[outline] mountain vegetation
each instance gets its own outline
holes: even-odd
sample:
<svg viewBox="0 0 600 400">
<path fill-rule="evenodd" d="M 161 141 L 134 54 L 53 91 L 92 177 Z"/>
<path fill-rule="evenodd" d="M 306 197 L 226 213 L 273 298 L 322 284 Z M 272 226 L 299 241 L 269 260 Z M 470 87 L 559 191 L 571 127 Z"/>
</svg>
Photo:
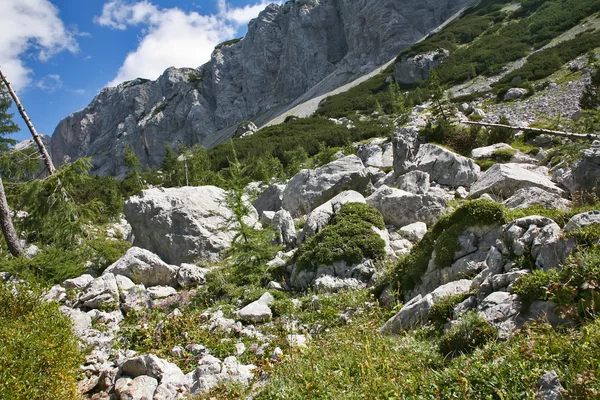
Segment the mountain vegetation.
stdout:
<svg viewBox="0 0 600 400">
<path fill-rule="evenodd" d="M 10 248 L 10 238 L 0 243 L 0 398 L 28 399 L 225 398 L 288 399 L 486 399 L 557 398 L 592 399 L 600 397 L 600 192 L 600 143 L 527 133 L 501 127 L 467 126 L 464 121 L 535 126 L 585 134 L 600 133 L 599 88 L 600 0 L 482 0 L 451 23 L 400 53 L 394 64 L 363 83 L 323 101 L 313 117 L 295 118 L 213 147 L 166 145 L 160 167 L 144 166 L 130 145 L 123 154 L 124 179 L 90 174 L 92 159 L 78 158 L 47 177 L 34 147 L 13 149 L 9 136 L 17 128 L 7 111 L 11 101 L 0 92 L 0 198 L 5 187 L 8 210 L 0 218 L 11 220 L 22 254 Z M 396 84 L 398 65 L 427 53 L 444 54 L 444 59 L 413 84 Z M 219 44 L 218 48 L 238 45 L 240 38 Z M 190 74 L 189 80 L 201 84 L 206 78 Z"/>
</svg>

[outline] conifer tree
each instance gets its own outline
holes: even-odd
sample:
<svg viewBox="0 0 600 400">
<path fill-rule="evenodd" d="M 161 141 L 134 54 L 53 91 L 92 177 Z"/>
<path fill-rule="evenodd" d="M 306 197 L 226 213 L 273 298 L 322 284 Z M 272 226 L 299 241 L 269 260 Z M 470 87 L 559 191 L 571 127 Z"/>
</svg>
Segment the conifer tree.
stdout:
<svg viewBox="0 0 600 400">
<path fill-rule="evenodd" d="M 600 68 L 596 67 L 591 75 L 591 79 L 590 83 L 586 84 L 584 90 L 580 99 L 580 107 L 585 110 L 597 110 L 600 106 Z"/>
</svg>

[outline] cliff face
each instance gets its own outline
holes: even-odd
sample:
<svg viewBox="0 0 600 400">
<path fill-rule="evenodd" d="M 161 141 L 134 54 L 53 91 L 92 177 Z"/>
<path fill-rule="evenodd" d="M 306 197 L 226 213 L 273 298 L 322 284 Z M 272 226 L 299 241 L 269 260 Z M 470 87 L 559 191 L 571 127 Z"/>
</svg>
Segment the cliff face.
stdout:
<svg viewBox="0 0 600 400">
<path fill-rule="evenodd" d="M 246 119 L 268 120 L 324 79 L 343 83 L 360 73 L 367 72 L 389 60 L 474 0 L 294 0 L 281 6 L 271 5 L 249 24 L 247 35 L 240 42 L 215 49 L 209 62 L 198 68 L 170 68 L 156 81 L 136 80 L 103 90 L 86 108 L 71 115 L 60 122 L 52 136 L 51 151 L 56 161 L 61 163 L 67 155 L 70 159 L 93 156 L 95 173 L 123 175 L 125 171 L 121 164 L 122 154 L 127 144 L 132 146 L 144 164 L 155 166 L 161 162 L 166 143 L 173 146 L 199 144 L 210 147 L 230 138 L 239 122 Z"/>
</svg>

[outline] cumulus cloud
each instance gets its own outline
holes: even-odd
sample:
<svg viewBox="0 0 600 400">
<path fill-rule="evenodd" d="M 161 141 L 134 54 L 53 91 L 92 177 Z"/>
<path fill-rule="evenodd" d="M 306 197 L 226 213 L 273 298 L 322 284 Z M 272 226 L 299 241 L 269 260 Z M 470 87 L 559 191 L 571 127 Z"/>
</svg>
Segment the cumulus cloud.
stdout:
<svg viewBox="0 0 600 400">
<path fill-rule="evenodd" d="M 36 86 L 40 89 L 51 93 L 63 87 L 62 81 L 60 75 L 54 74 L 49 74 L 36 83 Z"/>
<path fill-rule="evenodd" d="M 217 14 L 203 15 L 196 12 L 185 12 L 178 8 L 160 8 L 148 1 L 129 2 L 122 0 L 111 0 L 103 5 L 102 14 L 94 19 L 97 24 L 114 29 L 124 30 L 130 27 L 142 27 L 143 36 L 136 50 L 128 54 L 116 77 L 107 85 L 115 86 L 124 81 L 139 77 L 155 79 L 169 66 L 186 67 L 197 67 L 208 61 L 214 46 L 223 41 L 234 38 L 239 28 L 246 24 L 272 1 L 263 0 L 259 3 L 242 7 L 232 7 L 223 0 L 217 0 Z"/>
<path fill-rule="evenodd" d="M 48 0 L 3 0 L 2 9 L 2 21 L 0 25 L 0 65 L 17 91 L 31 84 L 32 80 L 32 70 L 26 66 L 24 59 L 31 57 L 46 61 L 57 53 L 64 51 L 77 52 L 78 48 L 74 33 L 67 29 L 58 15 L 58 9 Z"/>
</svg>

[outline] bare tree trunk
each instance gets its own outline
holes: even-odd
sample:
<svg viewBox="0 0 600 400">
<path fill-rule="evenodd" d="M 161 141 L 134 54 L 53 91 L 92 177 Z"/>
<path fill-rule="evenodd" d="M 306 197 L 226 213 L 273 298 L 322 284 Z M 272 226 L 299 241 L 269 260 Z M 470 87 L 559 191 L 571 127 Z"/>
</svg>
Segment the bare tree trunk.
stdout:
<svg viewBox="0 0 600 400">
<path fill-rule="evenodd" d="M 45 165 L 48 170 L 50 175 L 53 175 L 55 172 L 55 168 L 43 142 L 38 134 L 35 129 L 23 106 L 20 102 L 16 94 L 7 78 L 0 68 L 0 77 L 5 84 L 19 111 L 21 115 L 29 129 L 35 141 L 44 160 Z"/>
<path fill-rule="evenodd" d="M 9 250 L 13 256 L 17 257 L 21 255 L 23 251 L 21 244 L 13 225 L 8 204 L 6 198 L 2 180 L 0 177 L 0 225 Z"/>
<path fill-rule="evenodd" d="M 481 126 L 486 127 L 491 127 L 504 128 L 514 130 L 520 130 L 533 133 L 540 134 L 546 134 L 551 136 L 555 136 L 564 137 L 572 139 L 581 139 L 596 140 L 600 139 L 600 135 L 594 134 L 579 134 L 568 132 L 558 131 L 546 129 L 523 127 L 492 123 L 486 123 L 469 121 L 461 121 L 461 123 L 469 125 Z"/>
</svg>

